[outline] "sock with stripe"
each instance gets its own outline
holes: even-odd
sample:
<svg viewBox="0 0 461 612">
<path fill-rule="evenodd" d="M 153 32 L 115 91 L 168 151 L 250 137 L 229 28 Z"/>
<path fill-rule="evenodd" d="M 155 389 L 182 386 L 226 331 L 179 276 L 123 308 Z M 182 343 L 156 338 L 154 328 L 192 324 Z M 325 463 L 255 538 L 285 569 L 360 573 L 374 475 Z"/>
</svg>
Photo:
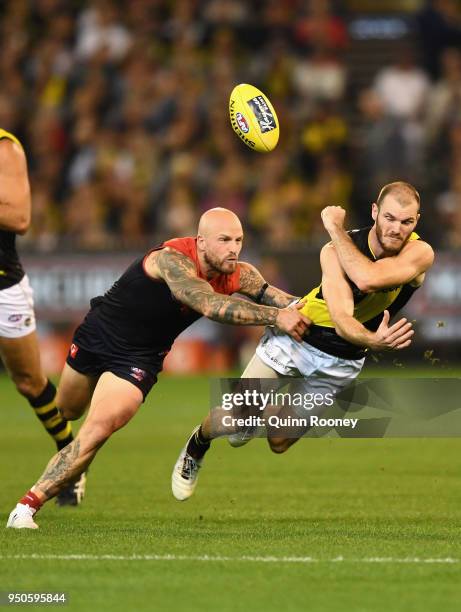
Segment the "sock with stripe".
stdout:
<svg viewBox="0 0 461 612">
<path fill-rule="evenodd" d="M 73 437 L 70 423 L 62 416 L 59 410 L 55 405 L 56 389 L 52 382 L 48 380 L 45 388 L 39 396 L 35 398 L 27 398 L 35 413 L 49 434 L 55 440 L 58 451 L 69 444 L 73 439 Z"/>
<path fill-rule="evenodd" d="M 211 439 L 205 438 L 202 431 L 201 425 L 200 427 L 194 434 L 190 439 L 187 448 L 187 453 L 191 455 L 193 458 L 198 460 L 203 458 L 203 457 L 210 447 Z"/>
<path fill-rule="evenodd" d="M 24 497 L 20 499 L 18 503 L 25 505 L 27 505 L 34 510 L 34 513 L 38 511 L 43 504 L 43 503 L 30 489 L 25 495 Z"/>
</svg>

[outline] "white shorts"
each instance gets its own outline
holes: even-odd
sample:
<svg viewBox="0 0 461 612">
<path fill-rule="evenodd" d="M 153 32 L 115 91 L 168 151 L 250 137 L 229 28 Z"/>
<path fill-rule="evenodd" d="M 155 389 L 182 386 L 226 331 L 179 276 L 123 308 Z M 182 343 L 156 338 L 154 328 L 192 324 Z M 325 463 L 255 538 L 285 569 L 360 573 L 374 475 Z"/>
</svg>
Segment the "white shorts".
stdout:
<svg viewBox="0 0 461 612">
<path fill-rule="evenodd" d="M 290 336 L 274 328 L 268 326 L 256 349 L 256 354 L 264 363 L 283 376 L 294 377 L 308 379 L 311 389 L 337 393 L 357 377 L 363 366 L 365 358 L 354 360 L 332 356 L 304 342 L 297 342 Z"/>
<path fill-rule="evenodd" d="M 26 275 L 20 282 L 6 289 L 0 290 L 0 337 L 9 338 L 18 338 L 31 334 L 36 328 L 36 324 L 34 311 L 33 292 Z"/>
</svg>

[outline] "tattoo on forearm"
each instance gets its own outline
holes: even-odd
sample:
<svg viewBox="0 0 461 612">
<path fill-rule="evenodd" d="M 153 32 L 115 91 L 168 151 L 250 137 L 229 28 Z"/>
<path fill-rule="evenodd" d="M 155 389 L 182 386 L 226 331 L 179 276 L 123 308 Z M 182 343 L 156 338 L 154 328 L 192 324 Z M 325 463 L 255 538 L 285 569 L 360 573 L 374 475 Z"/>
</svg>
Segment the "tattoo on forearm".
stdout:
<svg viewBox="0 0 461 612">
<path fill-rule="evenodd" d="M 261 306 L 236 297 L 224 296 L 213 292 L 205 291 L 200 288 L 194 283 L 185 283 L 175 294 L 178 299 L 193 309 L 204 314 L 209 318 L 218 322 L 241 325 L 274 325 L 277 318 L 278 309 L 265 306 Z"/>
<path fill-rule="evenodd" d="M 274 306 L 278 308 L 284 308 L 288 306 L 292 301 L 296 299 L 296 296 L 291 295 L 284 292 L 272 286 L 269 286 L 265 293 L 261 302 L 262 303 L 268 306 Z"/>
<path fill-rule="evenodd" d="M 157 257 L 156 262 L 163 278 L 177 300 L 213 320 L 224 323 L 243 325 L 275 325 L 278 313 L 277 308 L 258 305 L 239 298 L 216 293 L 206 281 L 197 277 L 195 267 L 192 261 L 180 253 L 160 251 Z"/>
<path fill-rule="evenodd" d="M 212 319 L 218 321 L 233 324 L 271 325 L 275 324 L 277 317 L 278 309 L 274 308 L 263 307 L 238 298 L 228 298 L 223 301 L 219 296 L 218 299 L 212 299 L 208 302 L 212 312 L 208 316 Z"/>
<path fill-rule="evenodd" d="M 74 462 L 79 457 L 80 445 L 79 440 L 74 440 L 53 457 L 49 463 L 45 471 L 35 486 L 48 496 L 53 488 L 66 481 L 74 475 L 71 471 L 74 466 Z"/>
<path fill-rule="evenodd" d="M 265 281 L 261 274 L 254 268 L 247 265 L 242 265 L 240 276 L 241 293 L 251 298 L 256 298 L 259 294 L 265 282 Z M 273 286 L 269 285 L 265 291 L 260 304 L 280 308 L 284 308 L 290 304 L 295 298 L 295 297 Z"/>
</svg>

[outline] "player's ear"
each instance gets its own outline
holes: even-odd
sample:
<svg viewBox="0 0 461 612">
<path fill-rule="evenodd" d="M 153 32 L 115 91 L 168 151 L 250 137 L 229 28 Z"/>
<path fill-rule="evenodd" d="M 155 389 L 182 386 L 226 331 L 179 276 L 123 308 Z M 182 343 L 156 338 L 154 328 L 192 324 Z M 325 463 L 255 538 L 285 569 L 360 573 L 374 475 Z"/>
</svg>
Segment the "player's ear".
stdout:
<svg viewBox="0 0 461 612">
<path fill-rule="evenodd" d="M 376 221 L 378 215 L 379 209 L 377 204 L 375 203 L 372 204 L 372 208 L 371 215 L 373 220 Z"/>
<path fill-rule="evenodd" d="M 205 250 L 205 239 L 199 233 L 197 236 L 197 246 L 201 251 Z"/>
</svg>

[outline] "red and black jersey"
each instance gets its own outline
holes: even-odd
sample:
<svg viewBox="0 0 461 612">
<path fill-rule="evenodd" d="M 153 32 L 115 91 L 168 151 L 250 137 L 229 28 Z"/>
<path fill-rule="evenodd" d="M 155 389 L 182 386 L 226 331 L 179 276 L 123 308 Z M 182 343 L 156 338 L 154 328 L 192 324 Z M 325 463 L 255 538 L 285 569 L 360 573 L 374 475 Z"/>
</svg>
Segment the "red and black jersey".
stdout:
<svg viewBox="0 0 461 612">
<path fill-rule="evenodd" d="M 105 355 L 132 355 L 137 357 L 139 361 L 149 363 L 160 363 L 178 335 L 202 315 L 178 301 L 172 294 L 167 284 L 162 280 L 156 280 L 147 275 L 144 266 L 145 259 L 151 252 L 167 247 L 172 248 L 184 254 L 194 262 L 198 277 L 204 278 L 198 261 L 196 239 L 191 237 L 168 240 L 134 262 L 104 295 L 93 299 L 91 303 L 91 309 L 76 334 L 78 345 L 87 350 Z M 238 264 L 236 271 L 229 275 L 222 274 L 208 281 L 217 293 L 228 295 L 238 291 L 240 283 L 240 268 Z"/>
</svg>

